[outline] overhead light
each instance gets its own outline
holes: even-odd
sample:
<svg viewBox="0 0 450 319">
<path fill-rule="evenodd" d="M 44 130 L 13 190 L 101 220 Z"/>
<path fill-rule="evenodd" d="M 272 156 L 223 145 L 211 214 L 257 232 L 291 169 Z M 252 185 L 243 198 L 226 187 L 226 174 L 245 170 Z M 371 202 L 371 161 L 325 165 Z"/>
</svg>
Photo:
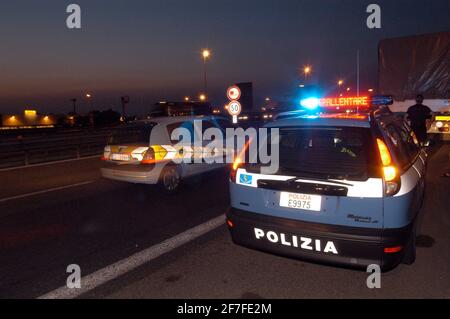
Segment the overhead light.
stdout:
<svg viewBox="0 0 450 319">
<path fill-rule="evenodd" d="M 35 110 L 25 110 L 24 112 L 25 116 L 35 116 L 37 115 L 37 111 Z"/>
</svg>

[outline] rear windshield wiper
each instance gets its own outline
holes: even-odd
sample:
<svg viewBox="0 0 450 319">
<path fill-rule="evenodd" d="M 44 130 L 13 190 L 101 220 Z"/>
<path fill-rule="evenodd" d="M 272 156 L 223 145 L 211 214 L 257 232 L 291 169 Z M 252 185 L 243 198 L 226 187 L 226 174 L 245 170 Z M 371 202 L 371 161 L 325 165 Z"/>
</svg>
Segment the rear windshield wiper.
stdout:
<svg viewBox="0 0 450 319">
<path fill-rule="evenodd" d="M 305 179 L 313 181 L 322 182 L 334 183 L 335 184 L 347 186 L 353 186 L 353 184 L 346 183 L 338 181 L 327 179 L 314 178 L 297 176 L 296 177 L 289 179 L 285 181 L 284 182 L 288 184 L 291 184 L 295 182 L 300 179 Z"/>
</svg>

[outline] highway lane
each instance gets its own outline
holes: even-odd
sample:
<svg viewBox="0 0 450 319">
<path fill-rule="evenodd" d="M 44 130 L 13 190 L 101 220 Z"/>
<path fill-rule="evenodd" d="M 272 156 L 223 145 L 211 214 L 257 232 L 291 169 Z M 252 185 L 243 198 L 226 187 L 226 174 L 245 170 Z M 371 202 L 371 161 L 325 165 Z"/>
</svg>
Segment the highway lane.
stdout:
<svg viewBox="0 0 450 319">
<path fill-rule="evenodd" d="M 220 228 L 176 251 L 136 270 L 83 296 L 85 298 L 271 298 L 450 298 L 450 198 L 449 194 L 450 179 L 441 176 L 450 169 L 449 161 L 450 146 L 446 145 L 433 155 L 430 163 L 427 181 L 428 188 L 423 221 L 418 241 L 417 260 L 413 266 L 402 265 L 391 271 L 383 274 L 381 278 L 381 289 L 368 289 L 366 283 L 368 274 L 364 272 L 304 262 L 271 255 L 236 246 L 232 243 L 225 227 Z"/>
<path fill-rule="evenodd" d="M 92 158 L 56 163 L 45 165 L 35 166 L 4 170 L 0 170 L 0 178 L 2 182 L 0 185 L 0 199 L 19 195 L 32 193 L 38 191 L 89 181 L 95 180 L 100 178 L 100 173 L 99 169 L 101 164 L 100 156 Z"/>
<path fill-rule="evenodd" d="M 40 189 L 48 189 L 48 185 L 54 187 L 75 182 L 93 181 L 86 185 L 44 193 L 38 195 L 0 203 L 0 252 L 1 260 L 0 283 L 0 298 L 20 298 L 37 297 L 66 283 L 66 269 L 69 264 L 80 264 L 83 276 L 131 255 L 224 213 L 227 205 L 228 191 L 226 180 L 227 172 L 223 170 L 211 173 L 206 183 L 190 183 L 186 185 L 183 192 L 174 196 L 164 195 L 157 187 L 114 182 L 101 179 L 98 170 L 98 160 L 63 164 L 55 170 L 50 167 L 44 168 L 45 174 L 39 171 L 43 168 L 25 169 L 30 179 L 37 179 Z M 24 190 L 17 186 L 8 192 L 10 196 L 38 190 L 32 182 L 23 181 Z M 74 168 L 82 166 L 81 179 Z M 42 177 L 47 183 L 39 181 Z M 13 181 L 8 171 L 8 178 Z"/>
</svg>

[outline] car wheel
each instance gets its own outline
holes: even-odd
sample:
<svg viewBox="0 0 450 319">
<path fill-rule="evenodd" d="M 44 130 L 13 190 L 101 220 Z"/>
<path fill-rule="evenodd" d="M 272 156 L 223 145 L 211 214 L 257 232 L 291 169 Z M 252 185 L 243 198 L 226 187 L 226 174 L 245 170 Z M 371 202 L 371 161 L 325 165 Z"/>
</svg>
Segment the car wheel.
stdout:
<svg viewBox="0 0 450 319">
<path fill-rule="evenodd" d="M 166 192 L 170 194 L 176 193 L 179 189 L 181 182 L 181 176 L 178 170 L 175 166 L 169 166 L 165 168 L 164 169 L 161 175 L 161 185 Z"/>
<path fill-rule="evenodd" d="M 416 259 L 416 245 L 417 227 L 417 223 L 415 223 L 412 230 L 411 229 L 411 234 L 407 244 L 405 248 L 405 253 L 403 259 L 403 264 L 410 265 L 414 263 Z"/>
</svg>

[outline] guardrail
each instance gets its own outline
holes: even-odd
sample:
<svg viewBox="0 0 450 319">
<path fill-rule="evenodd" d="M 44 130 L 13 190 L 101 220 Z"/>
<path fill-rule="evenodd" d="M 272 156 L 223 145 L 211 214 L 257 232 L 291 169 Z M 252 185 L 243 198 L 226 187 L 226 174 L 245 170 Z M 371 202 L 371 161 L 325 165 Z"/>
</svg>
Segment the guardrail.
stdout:
<svg viewBox="0 0 450 319">
<path fill-rule="evenodd" d="M 30 137 L 14 140 L 0 141 L 0 169 L 17 167 L 51 162 L 63 160 L 78 159 L 101 154 L 109 136 L 112 130 L 108 130 L 100 130 L 97 132 L 92 131 L 66 134 L 62 133 L 56 133 L 48 136 Z"/>
</svg>

